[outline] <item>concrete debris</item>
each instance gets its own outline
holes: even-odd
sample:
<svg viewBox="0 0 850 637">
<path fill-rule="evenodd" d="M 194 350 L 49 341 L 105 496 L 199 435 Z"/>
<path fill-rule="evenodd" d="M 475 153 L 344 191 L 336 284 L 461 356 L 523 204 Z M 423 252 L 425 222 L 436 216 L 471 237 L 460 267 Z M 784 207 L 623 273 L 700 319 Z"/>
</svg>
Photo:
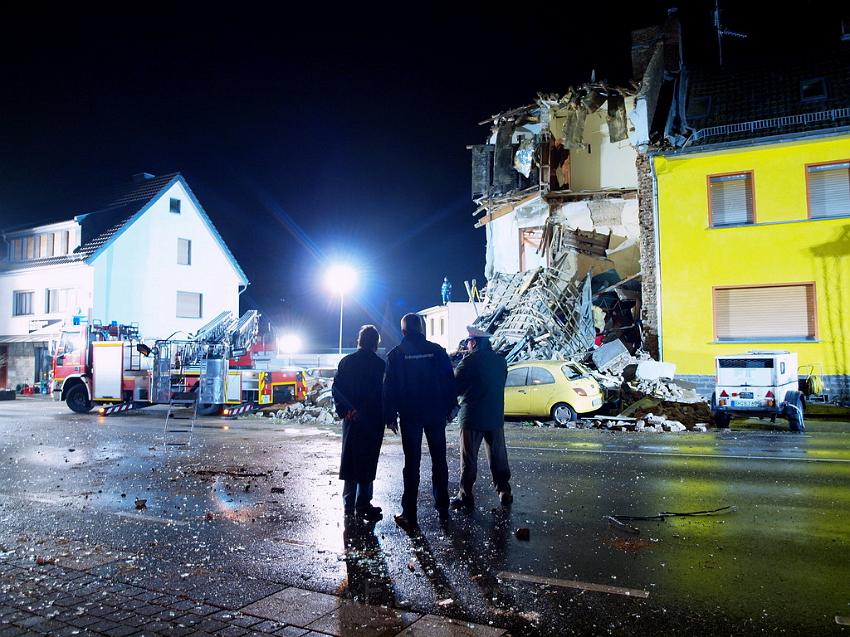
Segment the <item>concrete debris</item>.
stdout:
<svg viewBox="0 0 850 637">
<path fill-rule="evenodd" d="M 627 383 L 628 388 L 632 391 L 642 395 L 646 395 L 674 402 L 689 403 L 687 404 L 701 402 L 704 400 L 692 389 L 686 388 L 679 385 L 674 382 L 661 379 L 654 380 L 640 380 L 636 382 Z"/>
<path fill-rule="evenodd" d="M 646 360 L 638 362 L 635 374 L 637 379 L 650 381 L 664 379 L 673 379 L 675 375 L 676 365 L 673 363 L 650 360 Z"/>
<path fill-rule="evenodd" d="M 621 340 L 618 339 L 602 345 L 592 353 L 591 358 L 597 370 L 601 372 L 607 372 L 615 374 L 621 373 L 631 361 L 632 357 L 630 353 Z"/>
<path fill-rule="evenodd" d="M 515 534 L 516 538 L 521 541 L 530 541 L 530 529 L 525 527 L 516 529 Z"/>
<path fill-rule="evenodd" d="M 333 408 L 333 403 L 331 399 L 330 404 L 319 406 L 311 406 L 300 403 L 292 403 L 272 414 L 274 420 L 289 421 L 294 421 L 300 424 L 313 424 L 317 423 L 331 425 L 337 422 L 338 419 Z"/>
</svg>

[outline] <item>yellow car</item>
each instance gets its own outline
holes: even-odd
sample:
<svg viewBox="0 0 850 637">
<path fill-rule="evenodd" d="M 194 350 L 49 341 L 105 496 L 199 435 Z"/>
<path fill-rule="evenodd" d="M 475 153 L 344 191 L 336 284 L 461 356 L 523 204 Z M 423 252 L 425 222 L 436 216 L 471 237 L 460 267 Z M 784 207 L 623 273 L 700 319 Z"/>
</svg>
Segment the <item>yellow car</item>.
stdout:
<svg viewBox="0 0 850 637">
<path fill-rule="evenodd" d="M 542 418 L 551 418 L 558 426 L 576 420 L 577 415 L 595 411 L 602 407 L 603 397 L 600 386 L 585 367 L 578 363 L 561 361 L 527 361 L 509 366 L 505 390 L 505 416 L 528 416 Z"/>
</svg>

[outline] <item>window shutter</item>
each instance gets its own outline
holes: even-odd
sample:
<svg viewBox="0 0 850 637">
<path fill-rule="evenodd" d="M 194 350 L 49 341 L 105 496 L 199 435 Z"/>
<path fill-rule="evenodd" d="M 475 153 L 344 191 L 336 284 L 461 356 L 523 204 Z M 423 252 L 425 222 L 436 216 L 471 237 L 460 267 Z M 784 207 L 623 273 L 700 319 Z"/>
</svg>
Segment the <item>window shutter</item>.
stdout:
<svg viewBox="0 0 850 637">
<path fill-rule="evenodd" d="M 850 162 L 808 167 L 809 203 L 810 217 L 829 217 L 850 215 Z"/>
<path fill-rule="evenodd" d="M 178 241 L 178 264 L 185 265 L 191 265 L 191 240 L 179 238 Z"/>
<path fill-rule="evenodd" d="M 177 291 L 177 317 L 186 318 L 201 318 L 202 314 L 202 295 L 198 293 L 183 292 Z"/>
<path fill-rule="evenodd" d="M 711 217 L 712 226 L 736 225 L 754 223 L 753 204 L 752 176 L 748 174 L 723 176 L 710 177 L 710 195 Z"/>
<path fill-rule="evenodd" d="M 471 148 L 472 158 L 472 198 L 474 199 L 489 193 L 492 180 L 494 145 L 476 145 Z"/>
<path fill-rule="evenodd" d="M 718 340 L 753 340 L 764 339 L 774 341 L 785 339 L 812 339 L 816 336 L 815 291 L 812 284 L 791 285 L 747 288 L 717 288 L 714 294 L 716 336 Z"/>
</svg>

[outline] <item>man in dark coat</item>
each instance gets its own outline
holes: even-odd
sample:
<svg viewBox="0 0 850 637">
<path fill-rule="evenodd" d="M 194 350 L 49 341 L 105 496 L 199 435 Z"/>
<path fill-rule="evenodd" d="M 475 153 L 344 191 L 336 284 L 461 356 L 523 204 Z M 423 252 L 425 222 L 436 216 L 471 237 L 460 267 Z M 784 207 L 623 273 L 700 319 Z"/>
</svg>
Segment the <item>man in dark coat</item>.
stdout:
<svg viewBox="0 0 850 637">
<path fill-rule="evenodd" d="M 382 519 L 381 508 L 372 506 L 373 482 L 375 478 L 384 427 L 382 404 L 382 385 L 386 363 L 376 355 L 379 341 L 379 334 L 373 325 L 364 325 L 358 334 L 358 350 L 340 360 L 332 388 L 332 392 L 337 413 L 343 419 L 342 432 L 342 451 L 339 478 L 344 480 L 343 497 L 345 514 L 376 520 Z"/>
<path fill-rule="evenodd" d="M 405 461 L 403 471 L 404 485 L 401 514 L 395 516 L 396 523 L 407 531 L 417 527 L 417 499 L 420 477 L 421 446 L 423 434 L 427 440 L 432 463 L 432 490 L 434 505 L 442 521 L 447 520 L 449 503 L 445 429 L 448 419 L 457 403 L 454 392 L 452 368 L 446 351 L 437 344 L 427 341 L 422 332 L 422 322 L 420 316 L 412 313 L 404 316 L 401 322 L 403 338 L 400 344 L 388 354 L 386 375 L 384 382 L 384 403 L 385 421 L 391 428 L 395 427 L 396 418 L 400 417 L 401 434 Z"/>
<path fill-rule="evenodd" d="M 473 486 L 477 476 L 477 459 L 482 440 L 486 444 L 492 478 L 502 505 L 507 507 L 513 500 L 509 483 L 510 475 L 504 432 L 504 391 L 507 374 L 507 365 L 505 359 L 491 348 L 489 334 L 470 326 L 467 347 L 470 352 L 455 370 L 456 391 L 461 403 L 459 418 L 460 425 L 461 473 L 458 496 L 452 501 L 452 508 L 469 510 L 474 506 Z"/>
</svg>

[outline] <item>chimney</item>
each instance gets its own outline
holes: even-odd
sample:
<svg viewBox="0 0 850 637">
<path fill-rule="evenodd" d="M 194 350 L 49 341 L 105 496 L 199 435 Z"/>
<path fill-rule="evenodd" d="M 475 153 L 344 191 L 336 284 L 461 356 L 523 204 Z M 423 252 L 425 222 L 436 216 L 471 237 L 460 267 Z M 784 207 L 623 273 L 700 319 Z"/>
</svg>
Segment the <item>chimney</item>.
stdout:
<svg viewBox="0 0 850 637">
<path fill-rule="evenodd" d="M 156 175 L 146 172 L 138 173 L 132 175 L 132 180 L 134 184 L 140 184 L 148 180 L 154 179 Z"/>
</svg>

